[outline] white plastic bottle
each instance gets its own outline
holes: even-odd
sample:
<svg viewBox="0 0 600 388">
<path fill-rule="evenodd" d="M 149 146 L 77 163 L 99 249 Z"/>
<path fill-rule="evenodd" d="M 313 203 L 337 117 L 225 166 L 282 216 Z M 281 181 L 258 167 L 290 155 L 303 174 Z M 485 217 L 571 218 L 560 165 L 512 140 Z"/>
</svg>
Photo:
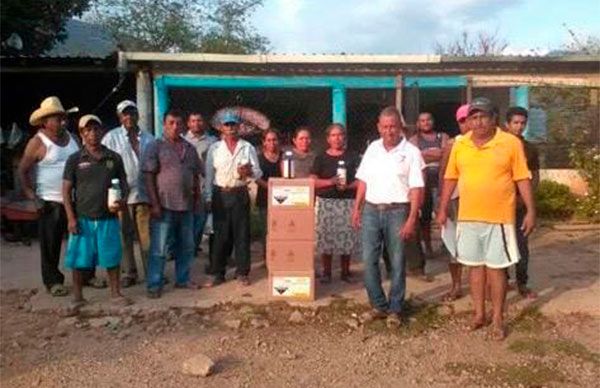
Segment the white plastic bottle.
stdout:
<svg viewBox="0 0 600 388">
<path fill-rule="evenodd" d="M 293 156 L 293 152 L 291 151 L 286 151 L 283 158 L 283 178 L 292 179 L 295 177 L 295 169 Z"/>
<path fill-rule="evenodd" d="M 111 185 L 109 189 L 108 190 L 108 208 L 111 209 L 118 207 L 118 205 L 117 201 L 120 201 L 122 198 L 122 194 L 120 186 L 120 180 L 116 178 L 111 180 Z"/>
<path fill-rule="evenodd" d="M 336 173 L 339 185 L 344 186 L 347 184 L 347 169 L 345 165 L 345 161 L 341 160 L 339 160 L 337 164 L 337 168 Z"/>
</svg>

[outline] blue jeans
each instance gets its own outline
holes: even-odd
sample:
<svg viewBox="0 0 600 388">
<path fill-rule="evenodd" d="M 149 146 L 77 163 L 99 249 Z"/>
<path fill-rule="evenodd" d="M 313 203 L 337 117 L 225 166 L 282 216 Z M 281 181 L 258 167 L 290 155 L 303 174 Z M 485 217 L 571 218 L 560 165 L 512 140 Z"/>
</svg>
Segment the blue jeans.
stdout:
<svg viewBox="0 0 600 388">
<path fill-rule="evenodd" d="M 190 278 L 190 266 L 195 253 L 193 227 L 193 213 L 190 211 L 173 211 L 162 208 L 162 215 L 160 219 L 152 219 L 150 227 L 151 238 L 150 251 L 150 255 L 148 265 L 147 288 L 153 291 L 161 289 L 163 285 L 164 271 L 166 256 L 169 246 L 169 236 L 172 236 L 175 242 L 173 246 L 175 255 L 175 268 L 176 284 L 184 285 L 188 283 Z"/>
<path fill-rule="evenodd" d="M 193 227 L 195 250 L 199 246 L 201 241 L 202 241 L 202 237 L 208 214 L 204 211 L 200 212 L 195 212 L 193 215 Z"/>
<path fill-rule="evenodd" d="M 405 296 L 406 280 L 404 257 L 404 244 L 398 234 L 408 215 L 409 205 L 387 210 L 380 210 L 370 204 L 366 203 L 363 210 L 362 217 L 361 237 L 362 243 L 362 257 L 364 264 L 364 280 L 371 305 L 378 310 L 393 313 L 401 313 Z M 379 263 L 382 252 L 383 242 L 389 255 L 391 267 L 391 286 L 388 299 L 383 291 Z"/>
</svg>

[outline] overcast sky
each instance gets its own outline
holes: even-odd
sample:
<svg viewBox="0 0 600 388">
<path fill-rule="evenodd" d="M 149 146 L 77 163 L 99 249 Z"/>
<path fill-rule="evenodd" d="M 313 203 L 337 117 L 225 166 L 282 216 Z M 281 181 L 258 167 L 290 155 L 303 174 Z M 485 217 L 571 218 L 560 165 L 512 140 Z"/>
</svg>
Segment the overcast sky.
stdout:
<svg viewBox="0 0 600 388">
<path fill-rule="evenodd" d="M 253 22 L 258 31 L 270 40 L 272 53 L 336 53 L 379 54 L 411 54 L 432 53 L 435 41 L 446 42 L 460 35 L 463 29 L 475 34 L 480 30 L 495 31 L 509 43 L 506 54 L 544 54 L 550 50 L 559 48 L 571 39 L 564 23 L 577 34 L 583 37 L 590 35 L 600 36 L 600 0 L 368 0 L 264 0 L 264 6 L 253 15 Z"/>
</svg>

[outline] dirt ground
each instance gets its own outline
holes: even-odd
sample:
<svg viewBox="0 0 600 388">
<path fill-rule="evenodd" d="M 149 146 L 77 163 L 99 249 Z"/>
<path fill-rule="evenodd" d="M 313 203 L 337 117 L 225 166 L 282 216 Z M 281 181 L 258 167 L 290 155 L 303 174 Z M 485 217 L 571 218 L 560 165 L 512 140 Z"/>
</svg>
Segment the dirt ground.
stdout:
<svg viewBox="0 0 600 388">
<path fill-rule="evenodd" d="M 95 302 L 78 317 L 61 317 L 60 302 L 29 286 L 39 275 L 35 258 L 26 247 L 2 245 L 2 290 L 0 304 L 0 375 L 2 387 L 169 387 L 173 386 L 232 387 L 295 387 L 514 386 L 531 387 L 554 386 L 597 387 L 600 376 L 600 238 L 599 229 L 565 228 L 540 230 L 532 239 L 531 281 L 542 296 L 535 302 L 522 301 L 514 292 L 509 293 L 508 320 L 509 336 L 503 343 L 490 340 L 487 329 L 471 333 L 466 330 L 470 308 L 468 297 L 447 305 L 440 298 L 448 284 L 444 260 L 439 258 L 428 263 L 428 270 L 436 276 L 431 284 L 409 280 L 407 315 L 401 327 L 388 327 L 384 321 L 365 322 L 361 315 L 368 309 L 361 284 L 346 289 L 335 286 L 320 289 L 318 303 L 296 305 L 270 302 L 258 296 L 266 289 L 262 278 L 240 295 L 232 284 L 213 290 L 170 292 L 158 302 L 147 303 L 141 285 L 130 291 L 136 302 L 134 306 L 116 310 Z M 208 377 L 189 376 L 182 372 L 182 363 L 198 354 L 209 356 L 216 364 L 214 373 Z M 101 301 L 107 294 L 86 290 L 91 299 Z M 14 283 L 14 277 L 21 279 L 22 288 Z M 21 267 L 32 268 L 28 274 L 21 271 Z M 211 302 L 200 304 L 191 301 L 198 299 Z M 13 282 L 5 282 L 12 272 Z"/>
</svg>

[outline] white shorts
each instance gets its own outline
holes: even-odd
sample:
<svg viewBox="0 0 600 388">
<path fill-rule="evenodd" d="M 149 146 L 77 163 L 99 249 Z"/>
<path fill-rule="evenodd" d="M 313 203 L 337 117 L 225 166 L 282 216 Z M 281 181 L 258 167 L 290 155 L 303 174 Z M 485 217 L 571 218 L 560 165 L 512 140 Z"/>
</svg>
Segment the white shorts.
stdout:
<svg viewBox="0 0 600 388">
<path fill-rule="evenodd" d="M 484 266 L 497 269 L 506 268 L 517 263 L 520 258 L 517 244 L 515 224 L 497 224 L 481 222 L 471 222 L 459 221 L 457 224 L 457 259 L 459 263 L 468 266 Z"/>
</svg>

